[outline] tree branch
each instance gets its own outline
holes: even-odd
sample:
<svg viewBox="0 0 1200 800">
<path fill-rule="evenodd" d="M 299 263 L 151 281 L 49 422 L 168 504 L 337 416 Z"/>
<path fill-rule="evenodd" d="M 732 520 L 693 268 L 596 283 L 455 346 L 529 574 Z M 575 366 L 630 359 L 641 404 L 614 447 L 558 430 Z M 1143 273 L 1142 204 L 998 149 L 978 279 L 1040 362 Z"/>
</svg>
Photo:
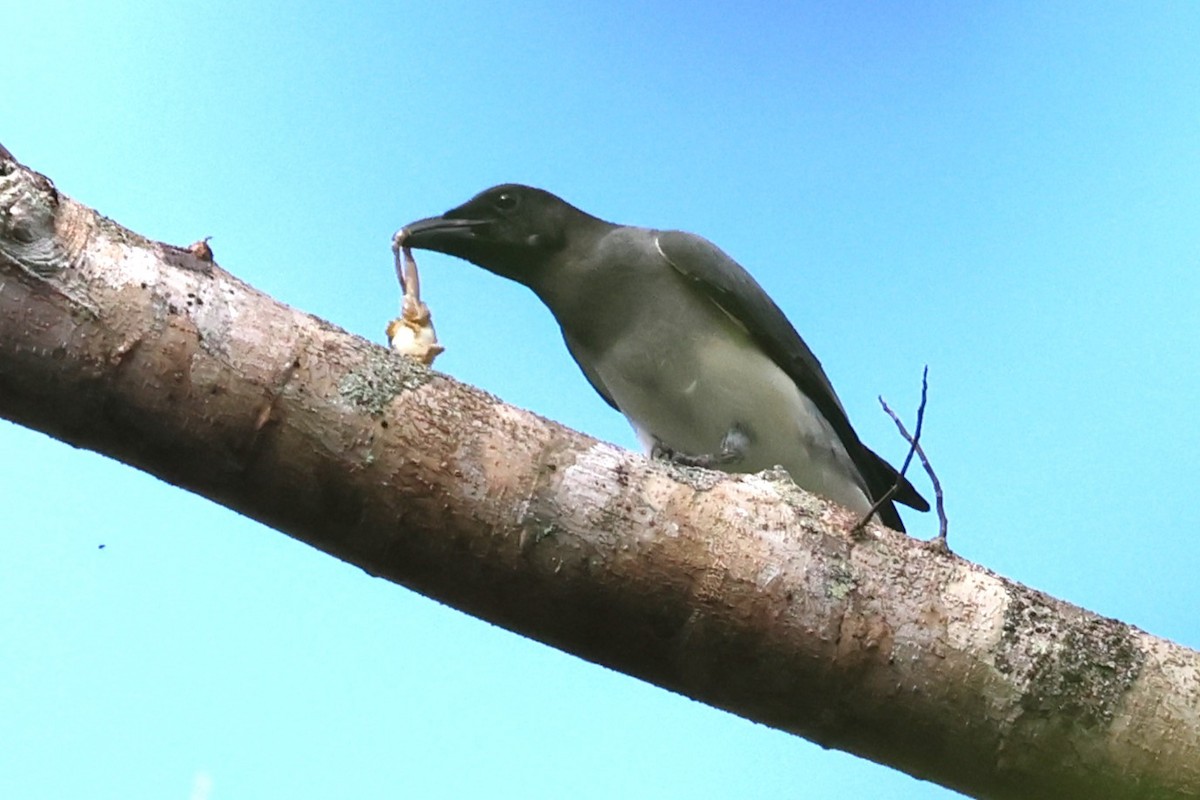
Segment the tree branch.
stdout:
<svg viewBox="0 0 1200 800">
<path fill-rule="evenodd" d="M 507 628 L 723 709 L 984 798 L 1193 797 L 1200 793 L 1200 655 L 1039 593 L 875 524 L 853 539 L 854 514 L 763 475 L 736 478 L 656 464 L 546 421 L 275 301 L 186 250 L 146 240 L 59 194 L 47 178 L 0 160 L 0 415 L 137 467 L 248 515 L 348 562 Z"/>
</svg>

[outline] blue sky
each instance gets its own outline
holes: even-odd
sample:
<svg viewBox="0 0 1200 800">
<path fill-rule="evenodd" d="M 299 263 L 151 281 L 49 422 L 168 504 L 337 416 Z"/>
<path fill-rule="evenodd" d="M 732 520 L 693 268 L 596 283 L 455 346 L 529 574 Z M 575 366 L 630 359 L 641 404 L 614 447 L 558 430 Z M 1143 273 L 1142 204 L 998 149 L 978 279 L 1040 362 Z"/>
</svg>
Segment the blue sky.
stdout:
<svg viewBox="0 0 1200 800">
<path fill-rule="evenodd" d="M 924 363 L 931 368 L 925 444 L 946 488 L 953 548 L 999 573 L 1193 647 L 1200 647 L 1195 488 L 1200 338 L 1200 5 L 1188 3 L 824 4 L 609 4 L 593 9 L 548 3 L 288 4 L 178 3 L 156 7 L 42 2 L 6 10 L 0 142 L 75 198 L 145 235 L 184 245 L 208 234 L 222 266 L 280 299 L 378 342 L 397 305 L 389 237 L 403 222 L 440 212 L 495 182 L 538 184 L 607 220 L 695 231 L 715 241 L 758 277 L 820 357 L 864 440 L 897 461 L 904 450 L 874 398 L 913 408 Z M 697 704 L 463 616 L 139 472 L 0 422 L 0 796 L 21 798 L 638 797 L 942 798 L 954 793 Z M 527 291 L 453 259 L 424 254 L 421 281 L 447 351 L 437 367 L 512 402 L 628 448 L 636 445 L 624 421 L 593 394 L 565 352 L 550 316 Z M 934 520 L 910 514 L 915 534 L 932 534 Z"/>
</svg>

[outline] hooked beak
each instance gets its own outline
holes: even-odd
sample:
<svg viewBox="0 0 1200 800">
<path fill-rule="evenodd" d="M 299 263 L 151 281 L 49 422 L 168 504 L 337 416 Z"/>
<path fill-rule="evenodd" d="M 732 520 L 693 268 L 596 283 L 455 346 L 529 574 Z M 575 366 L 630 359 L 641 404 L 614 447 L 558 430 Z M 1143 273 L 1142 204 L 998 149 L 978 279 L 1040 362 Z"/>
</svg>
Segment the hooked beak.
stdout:
<svg viewBox="0 0 1200 800">
<path fill-rule="evenodd" d="M 393 248 L 398 249 L 402 247 L 429 250 L 457 256 L 463 244 L 472 241 L 475 237 L 477 229 L 487 225 L 486 221 L 437 216 L 419 220 L 406 225 L 397 232 L 393 239 Z"/>
</svg>

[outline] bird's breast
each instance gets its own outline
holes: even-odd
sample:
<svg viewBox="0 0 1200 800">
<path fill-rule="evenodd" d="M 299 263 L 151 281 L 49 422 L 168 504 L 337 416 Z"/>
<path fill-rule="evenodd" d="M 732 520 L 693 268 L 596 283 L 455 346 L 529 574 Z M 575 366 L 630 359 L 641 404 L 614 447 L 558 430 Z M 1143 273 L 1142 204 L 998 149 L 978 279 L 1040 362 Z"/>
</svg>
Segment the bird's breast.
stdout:
<svg viewBox="0 0 1200 800">
<path fill-rule="evenodd" d="M 677 302 L 635 321 L 597 357 L 594 370 L 618 407 L 634 426 L 647 447 L 656 439 L 677 452 L 698 455 L 718 453 L 727 434 L 736 425 L 748 435 L 749 443 L 745 458 L 730 470 L 750 473 L 782 465 L 798 484 L 858 510 L 869 508 L 863 480 L 833 430 L 813 402 L 800 391 L 790 376 L 760 349 L 745 330 L 714 305 L 702 299 L 693 305 Z"/>
</svg>

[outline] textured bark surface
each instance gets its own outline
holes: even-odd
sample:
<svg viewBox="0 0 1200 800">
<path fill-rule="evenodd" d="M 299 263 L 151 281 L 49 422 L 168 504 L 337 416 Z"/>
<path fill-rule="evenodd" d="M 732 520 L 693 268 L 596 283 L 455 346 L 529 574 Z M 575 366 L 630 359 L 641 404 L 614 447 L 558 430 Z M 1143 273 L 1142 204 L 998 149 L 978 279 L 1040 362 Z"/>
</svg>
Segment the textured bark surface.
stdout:
<svg viewBox="0 0 1200 800">
<path fill-rule="evenodd" d="M 1036 592 L 876 525 L 856 540 L 847 533 L 856 519 L 828 503 L 766 476 L 731 478 L 652 463 L 539 418 L 274 301 L 191 253 L 141 238 L 58 193 L 46 178 L 0 158 L 0 415 L 138 467 L 263 522 L 353 564 L 495 623 L 720 708 L 983 798 L 1200 797 L 1200 655 Z"/>
</svg>

